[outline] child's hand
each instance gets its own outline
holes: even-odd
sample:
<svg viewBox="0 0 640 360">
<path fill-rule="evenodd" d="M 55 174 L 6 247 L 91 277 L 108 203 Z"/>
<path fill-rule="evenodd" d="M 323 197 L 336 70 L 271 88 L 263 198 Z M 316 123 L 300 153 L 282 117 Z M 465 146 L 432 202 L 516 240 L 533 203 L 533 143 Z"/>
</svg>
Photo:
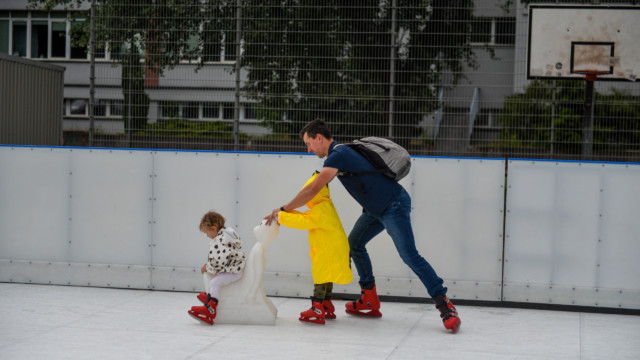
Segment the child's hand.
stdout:
<svg viewBox="0 0 640 360">
<path fill-rule="evenodd" d="M 206 271 L 206 264 L 204 264 L 201 268 L 201 272 L 203 275 Z"/>
</svg>

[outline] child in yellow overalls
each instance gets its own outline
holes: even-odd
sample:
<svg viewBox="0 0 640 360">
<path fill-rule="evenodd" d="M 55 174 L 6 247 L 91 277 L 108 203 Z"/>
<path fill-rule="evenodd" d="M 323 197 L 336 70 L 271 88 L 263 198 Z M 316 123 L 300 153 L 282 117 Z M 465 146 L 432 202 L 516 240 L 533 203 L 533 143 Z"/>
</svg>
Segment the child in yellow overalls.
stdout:
<svg viewBox="0 0 640 360">
<path fill-rule="evenodd" d="M 311 201 L 305 204 L 310 209 L 304 213 L 294 210 L 286 212 L 280 210 L 277 221 L 282 225 L 293 228 L 309 231 L 310 256 L 314 283 L 314 291 L 312 299 L 312 307 L 300 314 L 300 321 L 318 324 L 325 324 L 325 319 L 336 319 L 335 309 L 331 301 L 333 283 L 342 284 L 349 284 L 352 280 L 352 276 L 348 240 L 336 210 L 330 197 L 329 189 L 326 184 Z M 313 181 L 319 172 L 317 172 L 306 182 L 305 187 Z"/>
</svg>

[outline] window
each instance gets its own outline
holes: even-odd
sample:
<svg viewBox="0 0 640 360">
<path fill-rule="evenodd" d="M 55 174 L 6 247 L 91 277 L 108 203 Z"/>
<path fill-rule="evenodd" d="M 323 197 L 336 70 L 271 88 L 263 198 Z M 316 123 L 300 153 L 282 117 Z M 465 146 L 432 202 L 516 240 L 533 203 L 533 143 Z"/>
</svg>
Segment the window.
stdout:
<svg viewBox="0 0 640 360">
<path fill-rule="evenodd" d="M 94 107 L 94 116 L 99 117 L 122 117 L 122 100 L 114 100 L 98 99 Z"/>
<path fill-rule="evenodd" d="M 471 24 L 472 30 L 471 43 L 481 43 L 483 44 L 491 42 L 491 38 L 492 18 L 476 18 Z"/>
<path fill-rule="evenodd" d="M 94 104 L 94 116 L 103 116 L 101 117 L 107 116 L 107 109 L 108 105 L 107 100 L 106 100 L 100 99 L 102 100 L 98 100 L 96 104 Z"/>
<path fill-rule="evenodd" d="M 113 116 L 122 116 L 123 109 L 123 104 L 122 100 L 111 100 L 110 103 L 110 115 Z"/>
<path fill-rule="evenodd" d="M 223 119 L 228 120 L 233 120 L 234 118 L 234 107 L 235 107 L 234 103 L 223 103 Z"/>
<path fill-rule="evenodd" d="M 221 60 L 221 46 L 222 45 L 211 42 L 206 42 L 203 48 L 204 50 L 204 61 L 207 62 L 220 62 Z"/>
<path fill-rule="evenodd" d="M 220 117 L 220 113 L 219 111 L 220 107 L 218 103 L 204 103 L 203 106 L 203 118 L 208 119 L 219 119 Z"/>
<path fill-rule="evenodd" d="M 13 38 L 12 36 L 13 43 L 13 48 L 12 55 L 16 56 L 27 57 L 27 23 L 22 21 L 13 21 Z"/>
<path fill-rule="evenodd" d="M 237 47 L 237 43 L 235 43 L 235 32 L 228 32 L 224 34 L 223 40 L 223 44 L 221 54 L 223 61 L 235 61 L 236 59 Z"/>
<path fill-rule="evenodd" d="M 211 62 L 230 61 L 235 61 L 236 44 L 231 44 L 225 45 L 228 41 L 225 39 L 235 39 L 235 34 L 224 32 L 221 40 L 216 36 L 212 36 L 212 30 L 208 28 L 208 24 L 201 24 L 198 28 L 194 28 L 185 32 L 181 37 L 187 39 L 179 41 L 183 44 L 179 54 L 184 56 L 183 60 L 186 62 L 197 61 Z M 218 31 L 214 33 L 218 35 Z"/>
<path fill-rule="evenodd" d="M 198 59 L 199 39 L 197 34 L 189 34 L 183 48 L 183 55 L 186 60 L 191 61 L 197 61 Z"/>
<path fill-rule="evenodd" d="M 94 105 L 94 116 L 101 118 L 120 118 L 122 115 L 122 101 L 120 100 L 97 99 Z M 63 116 L 67 116 L 75 118 L 89 118 L 89 103 L 88 99 L 64 99 L 63 104 Z"/>
<path fill-rule="evenodd" d="M 235 120 L 235 104 L 232 102 L 221 103 L 207 102 L 190 102 L 168 101 L 159 101 L 160 118 L 164 120 L 180 119 L 196 121 L 206 121 L 221 120 L 230 121 Z M 257 120 L 257 116 L 250 104 L 241 104 L 240 115 L 240 120 Z"/>
<path fill-rule="evenodd" d="M 109 50 L 110 55 L 110 59 L 115 60 L 122 60 L 125 55 L 126 55 L 127 51 L 126 45 L 124 44 L 116 45 L 118 44 L 113 44 L 109 43 L 107 47 Z"/>
<path fill-rule="evenodd" d="M 251 104 L 244 104 L 245 114 L 244 119 L 249 119 L 254 120 L 258 119 L 258 116 L 256 112 L 253 108 Z"/>
<path fill-rule="evenodd" d="M 53 58 L 74 59 L 88 59 L 88 46 L 71 46 L 70 36 L 77 38 L 82 38 L 87 29 L 84 21 L 69 22 L 68 13 L 59 11 L 48 12 L 38 11 L 0 11 L 0 53 L 11 54 L 9 55 L 39 59 Z M 105 48 L 96 47 L 96 58 L 105 58 Z"/>
<path fill-rule="evenodd" d="M 48 58 L 48 28 L 49 26 L 48 21 L 31 21 L 31 58 Z"/>
<path fill-rule="evenodd" d="M 70 102 L 70 106 L 69 113 L 70 115 L 83 116 L 87 116 L 87 111 L 88 103 L 87 99 L 71 99 Z"/>
<path fill-rule="evenodd" d="M 199 119 L 199 104 L 196 102 L 190 102 L 183 104 L 183 111 L 182 111 L 184 119 Z"/>
<path fill-rule="evenodd" d="M 51 56 L 55 58 L 62 58 L 66 57 L 66 23 L 62 22 L 51 22 Z"/>
<path fill-rule="evenodd" d="M 105 59 L 106 57 L 106 50 L 104 46 L 99 46 L 98 44 L 94 44 L 94 55 L 95 59 Z"/>
<path fill-rule="evenodd" d="M 515 35 L 516 27 L 515 18 L 495 18 L 495 44 L 506 45 L 510 45 L 515 44 Z"/>
<path fill-rule="evenodd" d="M 476 17 L 471 24 L 471 29 L 472 33 L 471 38 L 471 43 L 486 45 L 515 45 L 515 33 L 516 27 L 515 18 L 511 17 L 492 18 L 486 17 Z"/>
<path fill-rule="evenodd" d="M 166 119 L 176 119 L 180 118 L 180 107 L 178 102 L 172 101 L 161 101 L 160 104 L 161 118 Z"/>
<path fill-rule="evenodd" d="M 9 21 L 7 20 L 0 20 L 0 53 L 9 54 Z"/>
<path fill-rule="evenodd" d="M 0 10 L 0 53 L 29 58 L 40 59 L 52 58 L 57 59 L 70 59 L 89 60 L 89 44 L 77 45 L 75 39 L 87 38 L 88 24 L 85 20 L 71 20 L 67 11 L 14 11 Z M 197 32 L 203 31 L 196 29 L 184 35 L 182 53 L 187 61 L 198 61 L 202 53 L 206 62 L 235 60 L 236 46 L 230 43 L 226 50 L 223 42 L 218 44 L 202 44 Z M 95 59 L 120 60 L 128 53 L 131 47 L 143 57 L 145 56 L 144 35 L 136 34 L 132 42 L 119 44 L 99 43 L 95 45 Z"/>
<path fill-rule="evenodd" d="M 72 43 L 70 57 L 73 59 L 87 59 L 88 55 L 87 46 L 80 46 Z M 71 33 L 77 33 L 82 32 L 82 28 L 84 25 L 84 21 L 75 21 L 71 23 Z"/>
<path fill-rule="evenodd" d="M 236 61 L 237 44 L 226 40 L 229 36 L 236 36 L 232 34 L 228 35 L 225 33 L 221 42 L 219 43 L 207 41 L 203 44 L 202 49 L 205 62 Z"/>
</svg>

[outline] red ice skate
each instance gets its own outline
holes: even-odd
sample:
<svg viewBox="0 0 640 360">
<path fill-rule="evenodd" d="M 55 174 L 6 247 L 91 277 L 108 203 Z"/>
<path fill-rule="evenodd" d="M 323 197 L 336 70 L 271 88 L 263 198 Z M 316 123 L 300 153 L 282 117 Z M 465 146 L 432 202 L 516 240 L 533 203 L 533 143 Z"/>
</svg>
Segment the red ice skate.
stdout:
<svg viewBox="0 0 640 360">
<path fill-rule="evenodd" d="M 450 301 L 447 296 L 443 295 L 439 295 L 433 298 L 437 308 L 440 312 L 441 317 L 445 328 L 452 331 L 452 333 L 456 333 L 461 325 L 461 321 L 459 317 L 456 309 Z"/>
<path fill-rule="evenodd" d="M 202 306 L 193 306 L 188 312 L 192 317 L 207 324 L 212 325 L 214 324 L 214 320 L 217 314 L 217 303 L 214 299 L 210 299 L 206 305 Z"/>
<path fill-rule="evenodd" d="M 335 307 L 332 303 L 330 298 L 326 298 L 322 303 L 323 308 L 324 306 L 325 314 L 325 319 L 332 319 L 330 320 L 336 319 L 335 311 Z"/>
<path fill-rule="evenodd" d="M 202 304 L 206 304 L 207 302 L 208 294 L 204 292 L 200 292 L 197 296 L 197 298 Z"/>
<path fill-rule="evenodd" d="M 362 289 L 361 296 L 358 300 L 346 303 L 346 313 L 358 316 L 379 317 L 383 316 L 379 310 L 380 308 L 380 303 L 376 291 L 375 285 L 370 289 Z"/>
<path fill-rule="evenodd" d="M 325 312 L 323 304 L 315 299 L 312 302 L 312 307 L 305 311 L 300 313 L 299 321 L 315 324 L 325 324 Z"/>
</svg>

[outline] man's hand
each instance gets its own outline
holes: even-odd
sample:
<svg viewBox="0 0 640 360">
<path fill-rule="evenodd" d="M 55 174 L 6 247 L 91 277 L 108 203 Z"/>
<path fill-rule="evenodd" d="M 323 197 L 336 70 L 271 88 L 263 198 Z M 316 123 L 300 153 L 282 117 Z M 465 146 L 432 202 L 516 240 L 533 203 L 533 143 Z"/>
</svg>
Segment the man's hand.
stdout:
<svg viewBox="0 0 640 360">
<path fill-rule="evenodd" d="M 309 184 L 302 189 L 298 193 L 290 202 L 285 204 L 285 209 L 289 208 L 289 211 L 296 209 L 304 205 L 309 201 L 327 184 L 335 177 L 338 171 L 336 168 L 324 167 L 319 173 L 314 181 Z M 279 208 L 273 210 L 271 214 L 263 218 L 266 220 L 266 225 L 270 225 L 275 220 L 277 221 L 278 214 L 281 210 Z"/>
<path fill-rule="evenodd" d="M 263 218 L 266 220 L 266 225 L 271 225 L 271 223 L 275 220 L 277 224 L 277 221 L 278 215 L 281 210 L 279 208 L 272 210 L 272 213 Z"/>
</svg>

